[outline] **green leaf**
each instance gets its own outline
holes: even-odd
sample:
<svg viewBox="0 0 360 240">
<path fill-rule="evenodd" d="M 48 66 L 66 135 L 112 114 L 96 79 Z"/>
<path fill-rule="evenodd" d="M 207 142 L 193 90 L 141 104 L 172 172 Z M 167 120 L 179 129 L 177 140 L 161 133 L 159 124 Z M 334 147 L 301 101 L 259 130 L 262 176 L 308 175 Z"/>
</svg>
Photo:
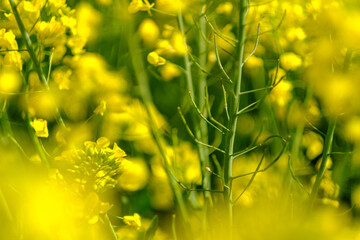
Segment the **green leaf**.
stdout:
<svg viewBox="0 0 360 240">
<path fill-rule="evenodd" d="M 145 234 L 145 240 L 152 240 L 154 238 L 158 225 L 158 217 L 156 214 L 152 219 L 150 225 Z"/>
</svg>

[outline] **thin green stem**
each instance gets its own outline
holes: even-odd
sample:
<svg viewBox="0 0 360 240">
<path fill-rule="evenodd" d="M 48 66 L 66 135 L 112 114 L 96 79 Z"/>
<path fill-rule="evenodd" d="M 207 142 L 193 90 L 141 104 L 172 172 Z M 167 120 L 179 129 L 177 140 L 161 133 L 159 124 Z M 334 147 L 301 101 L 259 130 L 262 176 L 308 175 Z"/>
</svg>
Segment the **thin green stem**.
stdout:
<svg viewBox="0 0 360 240">
<path fill-rule="evenodd" d="M 113 240 L 117 240 L 117 238 L 118 240 L 117 235 L 110 220 L 108 216 L 108 214 L 105 214 L 103 219 L 104 221 L 105 226 L 108 232 L 110 233 Z"/>
<path fill-rule="evenodd" d="M 325 140 L 323 151 L 321 164 L 319 170 L 317 174 L 316 179 L 311 192 L 310 199 L 310 205 L 312 208 L 315 202 L 320 185 L 324 175 L 326 169 L 326 165 L 330 154 L 331 154 L 333 140 L 336 124 L 336 118 L 332 118 L 334 119 L 330 119 L 330 120 Z"/>
<path fill-rule="evenodd" d="M 186 37 L 184 27 L 183 19 L 182 15 L 181 10 L 179 10 L 178 15 L 178 23 L 180 31 L 183 37 L 183 43 L 185 48 L 184 59 L 185 68 L 186 72 L 185 72 L 188 90 L 190 91 L 193 99 L 195 98 L 194 93 L 192 77 L 191 70 L 191 63 L 189 59 L 189 55 L 188 53 Z"/>
</svg>

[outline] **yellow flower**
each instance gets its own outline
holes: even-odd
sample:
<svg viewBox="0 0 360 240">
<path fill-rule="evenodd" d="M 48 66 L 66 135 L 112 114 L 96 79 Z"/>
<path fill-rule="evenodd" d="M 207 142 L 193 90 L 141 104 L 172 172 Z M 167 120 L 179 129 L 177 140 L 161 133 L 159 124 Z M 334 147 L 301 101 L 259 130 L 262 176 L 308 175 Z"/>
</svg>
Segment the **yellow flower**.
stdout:
<svg viewBox="0 0 360 240">
<path fill-rule="evenodd" d="M 57 83 L 60 90 L 66 90 L 70 89 L 70 77 L 72 74 L 72 73 L 71 69 L 68 69 L 64 67 L 62 67 L 55 69 L 52 73 L 52 77 L 55 83 Z"/>
<path fill-rule="evenodd" d="M 147 166 L 143 159 L 133 159 L 130 161 L 128 161 L 124 169 L 123 173 L 119 176 L 118 180 L 118 184 L 121 189 L 127 191 L 137 191 L 144 188 L 147 185 L 149 177 L 149 171 Z"/>
<path fill-rule="evenodd" d="M 11 50 L 18 49 L 18 45 L 15 38 L 15 34 L 11 31 L 12 30 L 6 31 L 7 30 L 3 28 L 1 29 L 0 30 L 0 48 L 3 48 Z"/>
<path fill-rule="evenodd" d="M 22 82 L 20 76 L 18 72 L 11 69 L 2 69 L 4 70 L 0 71 L 0 94 L 9 94 L 18 92 L 22 84 Z"/>
<path fill-rule="evenodd" d="M 291 52 L 287 53 L 284 53 L 284 54 L 280 56 L 280 62 L 282 67 L 286 70 L 295 70 L 299 68 L 302 64 L 303 63 L 301 57 Z"/>
<path fill-rule="evenodd" d="M 271 101 L 277 104 L 278 106 L 283 107 L 290 101 L 292 97 L 292 93 L 291 92 L 293 88 L 292 84 L 289 81 L 283 80 L 271 91 L 270 96 L 269 96 Z"/>
<path fill-rule="evenodd" d="M 160 32 L 159 28 L 155 22 L 151 19 L 147 18 L 148 19 L 143 20 L 139 27 L 139 32 L 142 39 L 146 45 L 150 45 L 152 44 L 158 39 Z"/>
<path fill-rule="evenodd" d="M 132 216 L 124 216 L 123 219 L 124 223 L 129 226 L 133 228 L 136 228 L 138 231 L 141 227 L 141 218 L 139 214 L 136 213 Z"/>
<path fill-rule="evenodd" d="M 36 136 L 41 137 L 47 138 L 49 135 L 47 125 L 47 121 L 43 119 L 34 119 L 31 123 L 31 125 L 35 131 Z"/>
<path fill-rule="evenodd" d="M 55 20 L 55 17 L 52 17 L 50 21 L 51 22 L 42 21 L 36 24 L 35 28 L 38 34 L 38 38 L 41 43 L 47 45 L 45 46 L 53 45 L 55 41 L 59 41 L 62 37 L 64 37 L 65 32 L 65 28 L 61 22 Z"/>
<path fill-rule="evenodd" d="M 147 57 L 148 62 L 153 65 L 156 66 L 164 65 L 166 62 L 166 60 L 162 57 L 157 54 L 159 53 L 157 53 L 153 51 L 154 52 L 150 52 Z"/>
<path fill-rule="evenodd" d="M 3 62 L 4 66 L 10 67 L 14 67 L 19 70 L 20 70 L 21 72 L 23 63 L 20 52 L 12 51 L 11 52 L 7 52 L 4 57 Z"/>
<path fill-rule="evenodd" d="M 83 37 L 81 37 L 77 35 L 77 36 L 70 37 L 67 42 L 67 44 L 71 49 L 72 53 L 75 55 L 77 55 L 85 52 L 84 47 L 86 45 L 87 39 Z"/>
<path fill-rule="evenodd" d="M 175 34 L 174 32 L 170 40 L 171 44 L 174 49 L 176 53 L 177 54 L 182 56 L 183 55 L 188 52 L 188 46 L 185 44 L 184 37 L 181 33 L 176 32 Z"/>
<path fill-rule="evenodd" d="M 169 81 L 176 77 L 180 76 L 181 73 L 177 65 L 170 63 L 166 63 L 164 66 L 159 69 L 160 73 L 162 77 L 165 81 Z"/>
<path fill-rule="evenodd" d="M 106 101 L 102 100 L 99 105 L 98 105 L 94 111 L 95 114 L 101 114 L 99 115 L 103 116 L 105 111 L 106 111 Z"/>
<path fill-rule="evenodd" d="M 217 14 L 221 14 L 230 15 L 232 13 L 233 7 L 233 6 L 231 2 L 224 2 L 226 3 L 219 4 L 218 8 L 217 6 L 216 12 Z"/>
<path fill-rule="evenodd" d="M 128 7 L 129 14 L 130 13 L 135 13 L 139 11 L 147 11 L 151 17 L 151 14 L 150 9 L 156 4 L 154 3 L 151 4 L 147 1 L 149 0 L 132 0 L 132 1 Z"/>
</svg>

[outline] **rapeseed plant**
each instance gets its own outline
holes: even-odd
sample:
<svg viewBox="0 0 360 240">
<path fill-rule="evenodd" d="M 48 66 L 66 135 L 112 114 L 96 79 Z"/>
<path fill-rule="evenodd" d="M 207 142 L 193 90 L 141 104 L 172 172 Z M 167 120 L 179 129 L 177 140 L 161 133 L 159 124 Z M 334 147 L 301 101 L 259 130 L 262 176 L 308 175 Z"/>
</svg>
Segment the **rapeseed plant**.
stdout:
<svg viewBox="0 0 360 240">
<path fill-rule="evenodd" d="M 175 0 L 80 0 L 0 0 L 0 207 L 0 239 L 359 239 L 359 152 L 360 146 L 358 41 L 360 36 L 360 4 L 353 0 L 281 0 L 266 1 L 252 0 Z"/>
</svg>

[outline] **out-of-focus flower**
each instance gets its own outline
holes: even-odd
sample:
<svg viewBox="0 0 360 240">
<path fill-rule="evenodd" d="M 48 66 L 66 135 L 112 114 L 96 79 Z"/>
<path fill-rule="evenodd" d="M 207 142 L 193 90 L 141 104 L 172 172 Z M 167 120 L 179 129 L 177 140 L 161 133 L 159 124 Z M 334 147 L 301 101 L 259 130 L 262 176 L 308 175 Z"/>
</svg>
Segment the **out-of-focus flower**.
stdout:
<svg viewBox="0 0 360 240">
<path fill-rule="evenodd" d="M 182 56 L 186 53 L 187 53 L 189 47 L 185 44 L 184 36 L 180 33 L 178 32 L 174 32 L 170 40 L 170 42 L 175 51 L 176 54 Z"/>
<path fill-rule="evenodd" d="M 186 0 L 156 0 L 157 8 L 162 11 L 164 11 L 170 13 L 178 13 L 179 10 L 184 10 L 186 7 L 188 1 Z"/>
<path fill-rule="evenodd" d="M 147 59 L 149 63 L 155 66 L 158 66 L 163 65 L 167 62 L 166 61 L 163 57 L 159 56 L 157 52 L 151 52 L 147 55 Z"/>
<path fill-rule="evenodd" d="M 99 105 L 98 105 L 94 111 L 95 114 L 101 114 L 99 115 L 103 116 L 106 110 L 106 101 L 102 100 Z"/>
<path fill-rule="evenodd" d="M 70 88 L 71 80 L 70 82 L 70 77 L 72 74 L 72 70 L 63 66 L 58 68 L 54 69 L 51 74 L 53 79 L 55 83 L 57 83 L 59 89 L 62 90 L 69 90 Z"/>
<path fill-rule="evenodd" d="M 139 214 L 135 213 L 134 214 L 133 216 L 124 216 L 123 218 L 123 222 L 130 227 L 134 228 L 138 230 L 141 228 L 141 218 Z"/>
<path fill-rule="evenodd" d="M 119 176 L 118 181 L 118 185 L 122 190 L 129 191 L 137 191 L 143 188 L 147 185 L 149 178 L 149 172 L 148 168 L 146 164 L 143 160 L 139 159 L 130 159 L 124 166 L 124 168 L 123 173 Z"/>
<path fill-rule="evenodd" d="M 283 107 L 290 101 L 292 97 L 292 93 L 291 92 L 293 88 L 291 83 L 290 82 L 286 80 L 282 80 L 271 92 L 269 96 L 271 101 L 277 104 L 278 106 Z"/>
<path fill-rule="evenodd" d="M 233 7 L 232 3 L 230 2 L 227 2 L 223 3 L 219 4 L 219 5 L 216 10 L 217 15 L 218 14 L 222 14 L 229 15 L 232 13 Z"/>
<path fill-rule="evenodd" d="M 280 56 L 280 62 L 282 67 L 286 70 L 295 70 L 299 68 L 302 64 L 302 60 L 300 56 L 296 55 L 295 53 L 289 52 L 290 53 L 285 53 Z"/>
<path fill-rule="evenodd" d="M 344 129 L 344 134 L 347 139 L 353 142 L 355 142 L 360 143 L 360 118 L 359 116 L 355 116 L 346 121 Z"/>
<path fill-rule="evenodd" d="M 181 73 L 178 66 L 172 63 L 168 62 L 165 65 L 159 68 L 159 71 L 162 77 L 165 81 L 169 81 L 181 75 Z"/>
<path fill-rule="evenodd" d="M 76 9 L 77 31 L 77 35 L 78 35 L 85 39 L 89 42 L 91 42 L 95 40 L 97 36 L 97 28 L 99 25 L 101 21 L 101 14 L 94 8 L 93 8 L 91 4 L 86 2 L 81 2 L 81 3 L 77 5 Z"/>
<path fill-rule="evenodd" d="M 22 69 L 23 61 L 22 63 L 21 54 L 18 52 L 14 51 L 10 51 L 5 54 L 3 61 L 3 65 L 7 67 L 14 67 L 21 71 Z"/>
<path fill-rule="evenodd" d="M 138 30 L 143 41 L 147 46 L 151 46 L 158 38 L 160 33 L 159 27 L 157 25 L 152 19 L 148 18 L 144 20 L 140 23 L 139 30 Z"/>
<path fill-rule="evenodd" d="M 295 28 L 291 28 L 287 30 L 287 34 L 286 35 L 288 40 L 291 41 L 299 40 L 303 40 L 307 37 L 305 32 L 304 31 L 301 27 L 293 27 Z"/>
<path fill-rule="evenodd" d="M 41 137 L 47 138 L 49 135 L 47 125 L 47 121 L 43 119 L 34 119 L 31 123 L 31 125 L 35 131 L 36 136 Z"/>
<path fill-rule="evenodd" d="M 100 5 L 107 6 L 111 5 L 113 2 L 112 0 L 96 0 L 96 3 Z"/>
<path fill-rule="evenodd" d="M 71 49 L 72 53 L 75 55 L 80 54 L 85 52 L 85 50 L 83 49 L 86 44 L 87 40 L 85 37 L 77 36 L 73 36 L 68 39 L 67 44 Z"/>
<path fill-rule="evenodd" d="M 128 8 L 129 13 L 135 13 L 139 11 L 146 11 L 151 15 L 150 9 L 156 4 L 154 3 L 150 4 L 148 0 L 132 0 Z"/>
<path fill-rule="evenodd" d="M 13 69 L 2 68 L 4 69 L 0 70 L 0 95 L 4 95 L 6 96 L 10 94 L 10 95 L 16 93 L 20 90 L 22 83 L 21 78 L 18 72 Z"/>
<path fill-rule="evenodd" d="M 306 155 L 309 160 L 313 160 L 314 159 L 322 153 L 323 147 L 323 141 L 322 137 L 314 132 L 310 131 L 310 132 L 305 133 L 302 139 L 302 143 L 305 148 L 306 146 Z"/>
</svg>

